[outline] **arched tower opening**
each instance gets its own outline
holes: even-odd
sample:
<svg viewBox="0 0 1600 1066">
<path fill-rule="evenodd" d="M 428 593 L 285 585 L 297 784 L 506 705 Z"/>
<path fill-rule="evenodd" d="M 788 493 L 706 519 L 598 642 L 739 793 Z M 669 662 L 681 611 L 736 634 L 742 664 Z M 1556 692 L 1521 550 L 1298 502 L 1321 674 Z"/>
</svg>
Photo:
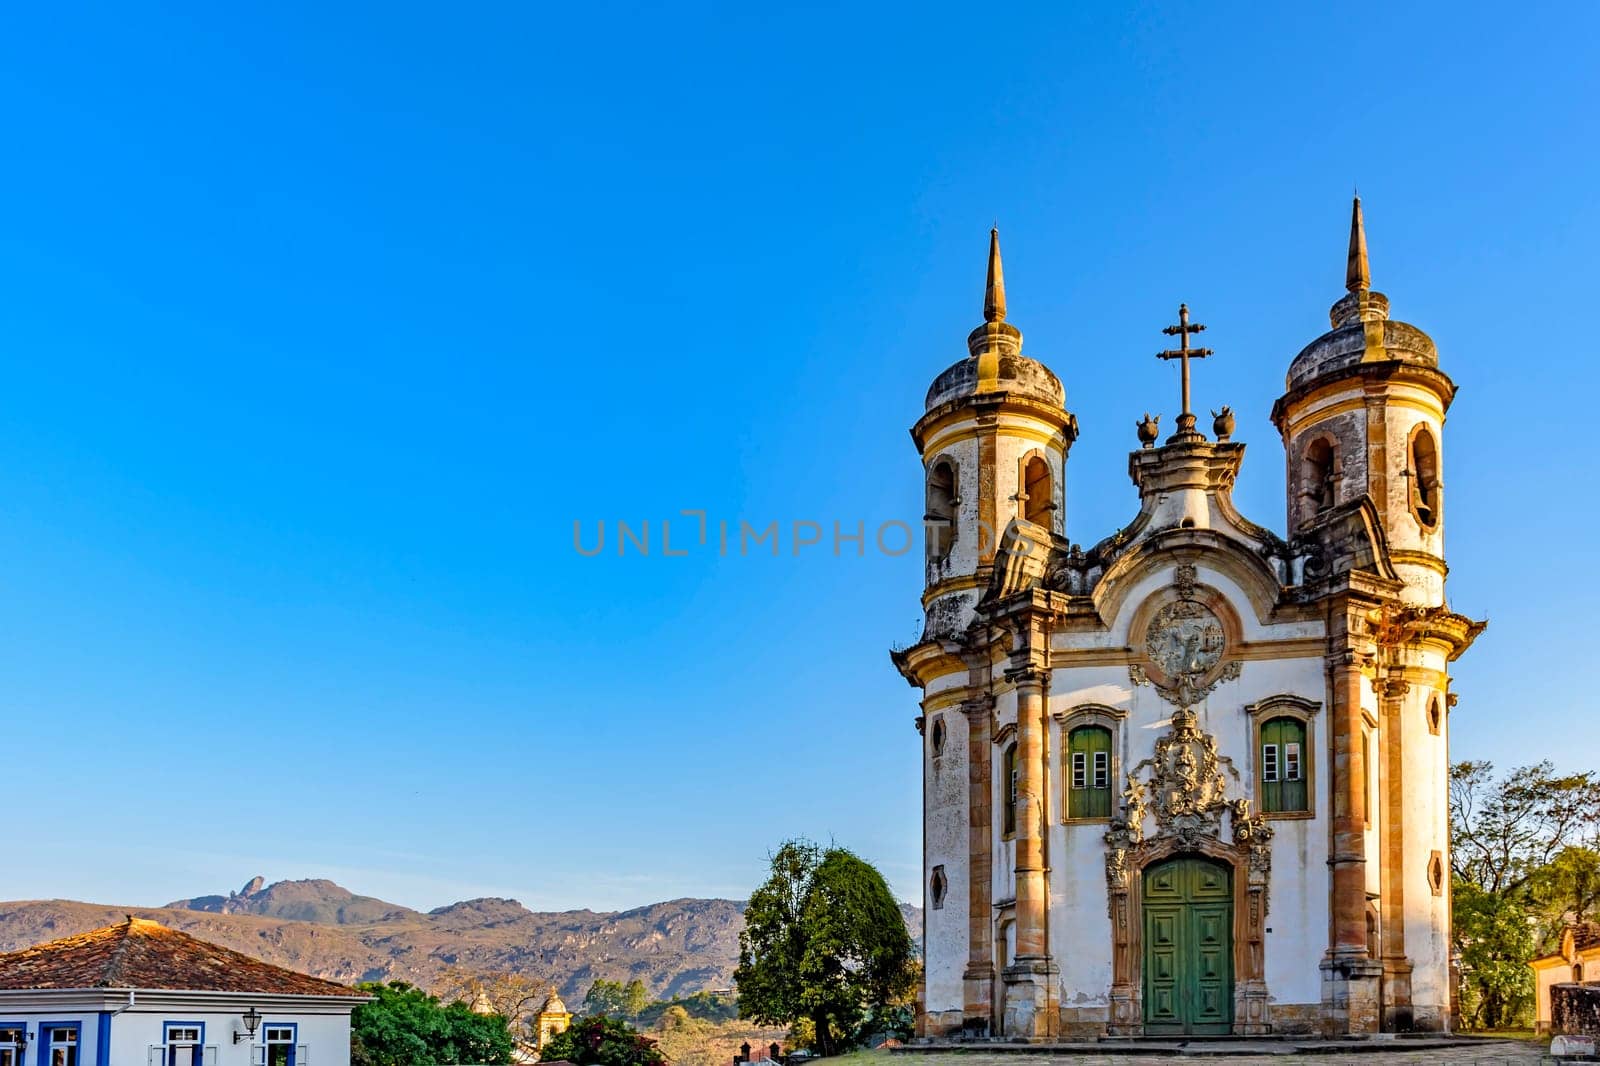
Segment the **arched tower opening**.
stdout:
<svg viewBox="0 0 1600 1066">
<path fill-rule="evenodd" d="M 1054 482 L 1049 463 L 1042 454 L 1034 453 L 1025 458 L 1020 477 L 1022 488 L 1020 496 L 1023 505 L 1021 509 L 1023 520 L 1052 529 L 1055 509 L 1054 496 Z"/>
<path fill-rule="evenodd" d="M 934 462 L 927 475 L 926 488 L 926 509 L 924 519 L 927 556 L 930 562 L 941 563 L 948 558 L 957 536 L 958 478 L 956 464 L 947 457 L 941 457 Z"/>
</svg>

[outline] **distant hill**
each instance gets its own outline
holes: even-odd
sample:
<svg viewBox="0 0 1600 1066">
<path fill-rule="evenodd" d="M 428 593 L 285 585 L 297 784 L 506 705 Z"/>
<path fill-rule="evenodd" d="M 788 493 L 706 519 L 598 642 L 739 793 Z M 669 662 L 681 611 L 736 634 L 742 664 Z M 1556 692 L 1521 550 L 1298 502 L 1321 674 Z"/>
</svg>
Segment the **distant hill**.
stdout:
<svg viewBox="0 0 1600 1066">
<path fill-rule="evenodd" d="M 344 925 L 370 924 L 421 917 L 417 911 L 371 897 L 356 895 L 331 881 L 320 879 L 284 881 L 264 886 L 264 878 L 256 877 L 246 884 L 242 890 L 225 896 L 211 895 L 167 903 L 165 909 L 182 909 L 225 914 L 253 914 L 292 920 Z"/>
<path fill-rule="evenodd" d="M 531 912 L 515 900 L 488 898 L 458 902 L 426 913 L 353 892 L 324 879 L 266 883 L 258 876 L 237 892 L 178 900 L 160 908 L 133 908 L 57 900 L 0 902 L 0 950 L 7 951 L 110 924 L 132 913 L 286 967 L 337 981 L 404 980 L 430 989 L 448 984 L 450 971 L 509 972 L 556 984 L 575 1007 L 595 979 L 642 980 L 653 997 L 664 998 L 732 985 L 744 903 L 720 899 L 678 899 L 620 912 Z M 921 908 L 901 905 L 913 937 L 921 937 Z"/>
</svg>

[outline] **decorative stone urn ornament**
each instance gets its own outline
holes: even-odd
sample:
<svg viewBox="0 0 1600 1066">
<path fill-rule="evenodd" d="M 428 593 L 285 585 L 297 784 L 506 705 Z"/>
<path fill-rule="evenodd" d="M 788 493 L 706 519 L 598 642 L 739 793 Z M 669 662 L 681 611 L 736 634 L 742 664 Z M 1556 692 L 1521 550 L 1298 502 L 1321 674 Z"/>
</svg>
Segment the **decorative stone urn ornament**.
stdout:
<svg viewBox="0 0 1600 1066">
<path fill-rule="evenodd" d="M 1136 424 L 1139 439 L 1143 448 L 1152 448 L 1159 435 L 1159 414 L 1153 417 L 1148 412 L 1144 414 L 1143 421 Z"/>
<path fill-rule="evenodd" d="M 1236 427 L 1236 420 L 1230 406 L 1224 405 L 1220 412 L 1212 411 L 1214 417 L 1213 428 L 1218 442 L 1225 442 L 1229 440 Z"/>
</svg>

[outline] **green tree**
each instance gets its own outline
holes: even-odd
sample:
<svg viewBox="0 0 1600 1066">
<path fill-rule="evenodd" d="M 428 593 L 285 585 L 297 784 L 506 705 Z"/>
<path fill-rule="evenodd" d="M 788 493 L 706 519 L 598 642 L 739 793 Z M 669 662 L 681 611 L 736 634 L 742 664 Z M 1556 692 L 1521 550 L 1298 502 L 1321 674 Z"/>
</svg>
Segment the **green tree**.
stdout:
<svg viewBox="0 0 1600 1066">
<path fill-rule="evenodd" d="M 1531 893 L 1543 912 L 1552 920 L 1553 932 L 1559 934 L 1561 923 L 1591 921 L 1600 910 L 1600 851 L 1588 846 L 1572 845 L 1562 849 L 1551 862 L 1537 872 L 1530 883 Z"/>
<path fill-rule="evenodd" d="M 1523 1023 L 1534 993 L 1527 964 L 1537 952 L 1537 930 L 1558 932 L 1562 922 L 1592 909 L 1600 892 L 1600 858 L 1592 850 L 1600 829 L 1600 780 L 1594 773 L 1558 774 L 1549 762 L 1520 767 L 1497 779 L 1492 763 L 1462 762 L 1451 768 L 1450 796 L 1453 945 L 1461 961 L 1463 1011 L 1475 1024 L 1495 1028 Z"/>
<path fill-rule="evenodd" d="M 1461 964 L 1467 986 L 1463 1010 L 1480 1028 L 1497 1029 L 1513 1026 L 1523 1021 L 1534 1000 L 1532 973 L 1528 965 L 1535 951 L 1535 921 L 1520 899 L 1483 891 L 1468 883 L 1456 882 L 1453 903 L 1456 937 L 1461 946 Z"/>
<path fill-rule="evenodd" d="M 591 986 L 585 997 L 582 1012 L 587 1015 L 602 1015 L 636 1021 L 651 1004 L 648 992 L 640 979 L 632 979 L 625 985 L 620 982 L 598 979 Z"/>
<path fill-rule="evenodd" d="M 636 1020 L 644 1011 L 650 1002 L 648 993 L 642 981 L 636 978 L 628 982 L 621 990 L 621 1008 L 622 1016 L 630 1020 Z"/>
<path fill-rule="evenodd" d="M 580 1066 L 667 1066 L 668 1061 L 652 1039 L 644 1036 L 620 1019 L 604 1015 L 594 1015 L 577 1018 L 566 1031 L 553 1037 L 541 1051 L 543 1061 L 567 1060 Z"/>
<path fill-rule="evenodd" d="M 622 988 L 621 983 L 598 978 L 590 987 L 584 999 L 582 1013 L 593 1016 L 603 1015 L 614 1016 L 620 1014 L 622 999 Z"/>
<path fill-rule="evenodd" d="M 843 848 L 822 849 L 807 840 L 788 841 L 771 857 L 771 876 L 753 893 L 746 910 L 740 964 L 735 974 L 741 1015 L 766 1025 L 792 1025 L 801 1018 L 810 1022 L 812 1047 L 825 1056 L 847 1049 L 864 1036 L 864 1020 L 887 1015 L 889 1007 L 908 992 L 915 979 L 913 945 L 898 906 L 878 870 Z"/>
<path fill-rule="evenodd" d="M 1518 893 L 1567 846 L 1592 841 L 1600 827 L 1600 781 L 1593 773 L 1557 774 L 1549 761 L 1518 768 L 1497 781 L 1492 762 L 1463 762 L 1452 766 L 1450 792 L 1453 873 L 1459 878 L 1495 894 Z"/>
<path fill-rule="evenodd" d="M 375 998 L 356 1008 L 352 1015 L 351 1066 L 449 1066 L 456 1063 L 508 1064 L 513 1061 L 514 1042 L 504 1016 L 474 1014 L 464 1002 L 443 1006 L 438 999 L 404 982 L 360 984 L 359 989 Z"/>
</svg>

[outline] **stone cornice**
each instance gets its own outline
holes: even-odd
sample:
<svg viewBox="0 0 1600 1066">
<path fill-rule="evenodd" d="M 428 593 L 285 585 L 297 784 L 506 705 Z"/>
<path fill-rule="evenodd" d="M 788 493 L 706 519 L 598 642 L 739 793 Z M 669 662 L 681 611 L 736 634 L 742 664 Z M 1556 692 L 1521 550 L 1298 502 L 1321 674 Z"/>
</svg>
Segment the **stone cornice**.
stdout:
<svg viewBox="0 0 1600 1066">
<path fill-rule="evenodd" d="M 1018 415 L 1047 424 L 1060 434 L 1063 453 L 1069 449 L 1077 435 L 1077 420 L 1070 412 L 1035 398 L 1003 390 L 967 395 L 946 401 L 927 411 L 911 428 L 910 433 L 919 453 L 925 452 L 927 443 L 941 429 L 974 417 L 996 418 L 1002 413 Z M 994 432 L 1005 433 L 1005 426 L 991 425 Z"/>
<path fill-rule="evenodd" d="M 949 642 L 925 640 L 904 649 L 890 649 L 890 658 L 896 668 L 913 688 L 923 688 L 936 678 L 967 669 L 966 664 L 961 657 L 961 646 Z"/>
<path fill-rule="evenodd" d="M 1287 392 L 1275 402 L 1271 412 L 1271 420 L 1281 433 L 1285 432 L 1289 411 L 1322 392 L 1347 391 L 1353 383 L 1365 387 L 1374 383 L 1403 382 L 1428 388 L 1439 396 L 1443 409 L 1448 410 L 1457 388 L 1446 373 L 1433 368 L 1399 360 L 1384 360 L 1370 363 L 1359 363 L 1313 379 Z"/>
</svg>

